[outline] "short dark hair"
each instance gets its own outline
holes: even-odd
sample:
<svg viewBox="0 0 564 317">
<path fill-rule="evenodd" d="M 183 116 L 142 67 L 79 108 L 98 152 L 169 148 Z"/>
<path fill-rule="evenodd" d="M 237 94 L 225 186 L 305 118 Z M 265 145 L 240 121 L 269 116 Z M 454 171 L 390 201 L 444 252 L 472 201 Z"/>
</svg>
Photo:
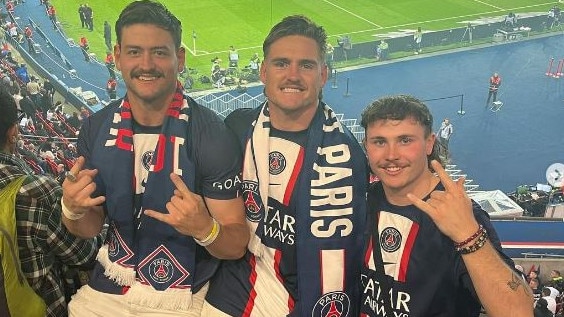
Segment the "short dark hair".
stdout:
<svg viewBox="0 0 564 317">
<path fill-rule="evenodd" d="M 319 48 L 320 58 L 323 62 L 325 60 L 325 56 L 327 35 L 323 27 L 319 26 L 305 16 L 301 15 L 294 15 L 286 17 L 272 28 L 263 43 L 263 53 L 265 57 L 268 55 L 271 45 L 277 40 L 284 37 L 294 35 L 300 35 L 315 40 Z"/>
<path fill-rule="evenodd" d="M 18 112 L 15 100 L 4 85 L 0 85 L 0 113 L 2 114 L 0 117 L 0 145 L 3 149 L 7 141 L 7 134 L 8 130 L 14 126 L 18 121 Z"/>
<path fill-rule="evenodd" d="M 403 120 L 410 117 L 423 126 L 426 138 L 431 135 L 433 126 L 433 117 L 428 108 L 422 101 L 412 96 L 406 95 L 395 95 L 381 98 L 374 101 L 364 109 L 361 115 L 361 126 L 366 130 L 371 123 L 381 120 Z M 432 152 L 428 157 L 429 161 L 429 168 L 431 160 L 436 160 L 442 163 L 439 154 L 438 144 L 435 142 Z"/>
<path fill-rule="evenodd" d="M 124 27 L 136 24 L 151 24 L 159 27 L 169 32 L 173 38 L 175 46 L 177 49 L 181 47 L 182 29 L 181 22 L 162 4 L 158 2 L 150 0 L 134 1 L 125 7 L 120 14 L 118 19 L 115 24 L 116 35 L 118 44 L 121 44 L 122 32 Z"/>
</svg>

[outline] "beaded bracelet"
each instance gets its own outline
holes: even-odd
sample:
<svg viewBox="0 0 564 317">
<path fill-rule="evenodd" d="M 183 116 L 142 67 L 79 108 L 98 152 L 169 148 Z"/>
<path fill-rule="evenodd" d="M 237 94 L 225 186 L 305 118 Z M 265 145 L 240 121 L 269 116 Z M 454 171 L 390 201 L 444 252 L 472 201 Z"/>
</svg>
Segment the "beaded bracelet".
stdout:
<svg viewBox="0 0 564 317">
<path fill-rule="evenodd" d="M 483 226 L 480 223 L 478 230 L 471 236 L 465 240 L 461 242 L 457 243 L 455 243 L 455 246 L 457 249 L 460 248 L 469 243 L 480 235 L 484 230 Z"/>
<path fill-rule="evenodd" d="M 469 254 L 474 252 L 482 248 L 486 243 L 488 239 L 487 231 L 485 229 L 483 232 L 475 242 L 471 245 L 463 248 L 457 249 L 461 254 Z"/>
<path fill-rule="evenodd" d="M 220 225 L 215 218 L 212 218 L 213 222 L 213 225 L 211 230 L 207 237 L 202 240 L 198 240 L 197 238 L 194 238 L 195 242 L 201 246 L 205 247 L 211 244 L 216 240 L 219 235 L 221 227 Z"/>
</svg>

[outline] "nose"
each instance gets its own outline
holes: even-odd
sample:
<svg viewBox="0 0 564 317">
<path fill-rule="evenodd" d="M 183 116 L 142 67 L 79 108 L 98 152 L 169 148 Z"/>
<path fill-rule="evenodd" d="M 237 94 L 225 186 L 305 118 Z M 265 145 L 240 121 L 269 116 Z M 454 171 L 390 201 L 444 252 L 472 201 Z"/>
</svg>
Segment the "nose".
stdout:
<svg viewBox="0 0 564 317">
<path fill-rule="evenodd" d="M 146 52 L 141 55 L 140 64 L 140 68 L 144 70 L 148 70 L 153 69 L 154 63 L 153 59 L 153 55 L 150 52 Z"/>
<path fill-rule="evenodd" d="M 288 65 L 287 69 L 287 73 L 289 78 L 294 79 L 299 77 L 300 67 L 300 65 L 296 63 L 292 63 Z"/>
<path fill-rule="evenodd" d="M 389 160 L 396 160 L 398 157 L 398 148 L 396 144 L 394 144 L 390 143 L 386 148 L 386 159 Z"/>
</svg>

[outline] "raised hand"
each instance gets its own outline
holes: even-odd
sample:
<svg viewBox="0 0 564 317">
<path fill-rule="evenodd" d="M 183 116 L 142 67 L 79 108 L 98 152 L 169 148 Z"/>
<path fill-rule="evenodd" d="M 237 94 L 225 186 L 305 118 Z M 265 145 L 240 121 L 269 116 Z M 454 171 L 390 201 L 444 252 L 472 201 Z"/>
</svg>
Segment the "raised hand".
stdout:
<svg viewBox="0 0 564 317">
<path fill-rule="evenodd" d="M 63 196 L 62 200 L 65 206 L 74 213 L 78 214 L 86 212 L 92 207 L 102 204 L 105 200 L 105 196 L 91 197 L 97 187 L 93 180 L 98 171 L 95 169 L 83 169 L 85 158 L 81 156 L 76 161 L 74 165 L 68 173 L 62 185 L 63 191 Z"/>
<path fill-rule="evenodd" d="M 464 186 L 465 180 L 463 177 L 453 181 L 438 161 L 433 160 L 431 163 L 445 189 L 444 191 L 435 190 L 431 193 L 430 198 L 425 202 L 411 193 L 407 195 L 411 202 L 417 207 L 430 216 L 441 232 L 448 236 L 455 242 L 459 242 L 463 241 L 476 232 L 479 226 L 474 216 L 472 208 L 472 203 L 465 190 Z"/>
<path fill-rule="evenodd" d="M 166 223 L 172 226 L 179 232 L 185 235 L 193 237 L 202 240 L 209 234 L 213 225 L 213 221 L 210 215 L 203 199 L 200 195 L 194 194 L 190 190 L 178 175 L 171 173 L 170 177 L 176 188 L 174 194 L 166 205 L 167 213 L 151 210 L 144 210 L 145 215 Z"/>
</svg>

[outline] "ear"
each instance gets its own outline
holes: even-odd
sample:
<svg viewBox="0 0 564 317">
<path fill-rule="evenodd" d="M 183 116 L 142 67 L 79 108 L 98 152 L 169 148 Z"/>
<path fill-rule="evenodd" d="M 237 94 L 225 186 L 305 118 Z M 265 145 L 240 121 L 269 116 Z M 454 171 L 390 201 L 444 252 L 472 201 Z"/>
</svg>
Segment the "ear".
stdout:
<svg viewBox="0 0 564 317">
<path fill-rule="evenodd" d="M 186 53 L 185 48 L 181 46 L 177 51 L 178 67 L 178 72 L 182 71 L 184 69 L 186 61 L 185 62 L 186 55 L 185 57 Z"/>
<path fill-rule="evenodd" d="M 6 136 L 7 136 L 8 143 L 9 142 L 13 144 L 17 143 L 18 138 L 17 138 L 19 130 L 18 129 L 18 125 L 17 123 L 8 129 Z"/>
<path fill-rule="evenodd" d="M 114 57 L 115 67 L 116 69 L 121 71 L 120 66 L 120 65 L 121 48 L 119 44 L 115 44 L 114 47 Z"/>
<path fill-rule="evenodd" d="M 260 79 L 263 84 L 266 84 L 266 68 L 264 59 L 261 63 L 260 70 Z"/>
<path fill-rule="evenodd" d="M 435 133 L 431 133 L 427 139 L 426 144 L 426 153 L 427 155 L 431 155 L 432 151 L 433 151 L 433 147 L 436 140 L 436 136 Z"/>
</svg>

